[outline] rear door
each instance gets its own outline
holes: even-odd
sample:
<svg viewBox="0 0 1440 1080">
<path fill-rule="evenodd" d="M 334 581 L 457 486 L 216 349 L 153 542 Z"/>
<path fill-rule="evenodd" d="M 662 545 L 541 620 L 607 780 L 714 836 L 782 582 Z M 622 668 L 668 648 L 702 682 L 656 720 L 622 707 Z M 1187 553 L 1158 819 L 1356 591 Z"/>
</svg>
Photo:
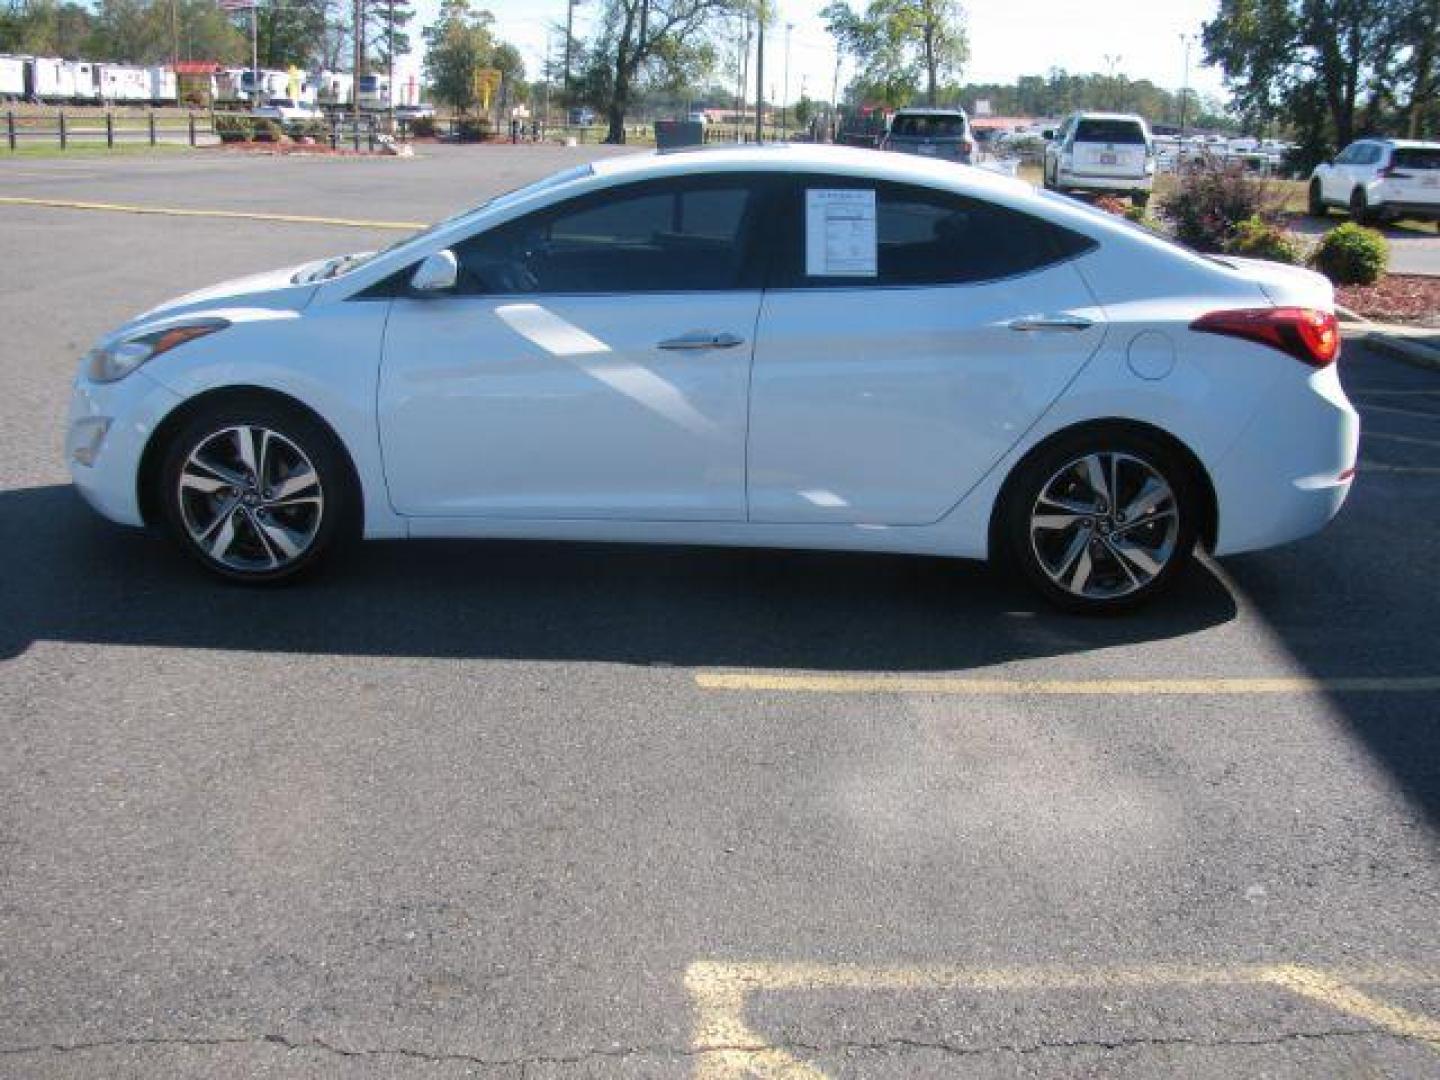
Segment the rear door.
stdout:
<svg viewBox="0 0 1440 1080">
<path fill-rule="evenodd" d="M 1144 130 L 1138 121 L 1123 119 L 1082 118 L 1077 124 L 1073 144 L 1074 171 L 1086 175 L 1110 178 L 1139 178 L 1145 176 L 1145 160 L 1148 146 Z"/>
<path fill-rule="evenodd" d="M 773 523 L 860 523 L 886 526 L 927 524 L 938 520 L 1010 449 L 1090 357 L 1104 336 L 1103 316 L 1072 263 L 1092 242 L 1026 214 L 936 189 L 854 178 L 813 176 L 794 179 L 760 318 L 752 381 L 748 472 L 750 520 Z"/>
</svg>

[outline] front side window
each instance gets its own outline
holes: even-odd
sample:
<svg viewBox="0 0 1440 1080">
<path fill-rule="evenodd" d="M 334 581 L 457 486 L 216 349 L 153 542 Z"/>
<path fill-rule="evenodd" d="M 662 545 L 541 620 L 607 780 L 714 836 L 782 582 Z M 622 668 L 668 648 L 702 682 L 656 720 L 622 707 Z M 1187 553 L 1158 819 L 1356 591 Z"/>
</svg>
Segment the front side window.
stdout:
<svg viewBox="0 0 1440 1080">
<path fill-rule="evenodd" d="M 457 292 L 474 294 L 680 292 L 745 288 L 751 281 L 748 235 L 760 202 L 757 186 L 742 178 L 687 181 L 644 182 L 582 198 L 526 216 L 477 235 L 454 248 L 460 270 Z"/>
<path fill-rule="evenodd" d="M 1029 273 L 1079 254 L 1093 246 L 1093 241 L 1034 216 L 982 200 L 921 187 L 890 182 L 865 182 L 846 178 L 808 177 L 792 203 L 796 212 L 786 216 L 798 234 L 815 227 L 817 218 L 804 212 L 810 192 L 840 189 L 875 191 L 873 274 L 852 275 L 815 273 L 815 260 L 806 256 L 817 248 L 817 238 L 799 234 L 787 246 L 775 279 L 779 287 L 816 288 L 862 285 L 898 287 L 979 283 Z M 869 242 L 868 225 L 856 231 Z"/>
</svg>

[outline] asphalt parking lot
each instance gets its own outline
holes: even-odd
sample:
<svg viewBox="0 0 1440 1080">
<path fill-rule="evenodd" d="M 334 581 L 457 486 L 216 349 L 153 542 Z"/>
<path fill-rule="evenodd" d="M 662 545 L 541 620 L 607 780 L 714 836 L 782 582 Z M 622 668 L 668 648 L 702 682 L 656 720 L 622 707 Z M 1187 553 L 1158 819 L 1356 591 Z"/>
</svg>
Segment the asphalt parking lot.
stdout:
<svg viewBox="0 0 1440 1080">
<path fill-rule="evenodd" d="M 0 202 L 0 419 L 0 996 L 0 1077 L 573 1076 L 1434 1076 L 1440 1067 L 1440 677 L 1434 568 L 1440 561 L 1440 376 L 1348 346 L 1341 371 L 1366 420 L 1359 479 L 1350 503 L 1328 531 L 1291 548 L 1201 565 L 1165 603 L 1127 619 L 1083 620 L 1055 615 L 982 567 L 931 559 L 521 543 L 371 543 L 313 582 L 268 593 L 212 584 L 159 541 L 102 523 L 69 488 L 59 445 L 75 357 L 114 323 L 170 295 L 253 270 L 391 242 L 399 233 L 360 226 L 81 210 Z M 580 150 L 497 147 L 397 161 L 179 157 L 13 162 L 0 167 L 0 196 L 373 220 L 428 220 L 577 159 Z"/>
</svg>

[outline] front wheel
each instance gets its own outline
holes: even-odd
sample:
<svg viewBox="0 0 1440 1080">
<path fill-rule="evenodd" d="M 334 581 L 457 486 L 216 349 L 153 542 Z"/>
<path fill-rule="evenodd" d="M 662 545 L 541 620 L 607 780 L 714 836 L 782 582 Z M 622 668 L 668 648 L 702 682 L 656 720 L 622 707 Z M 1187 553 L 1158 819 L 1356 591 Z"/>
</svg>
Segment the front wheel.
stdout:
<svg viewBox="0 0 1440 1080">
<path fill-rule="evenodd" d="M 1001 517 L 1003 550 L 1048 601 L 1063 609 L 1087 614 L 1126 609 L 1147 601 L 1166 590 L 1190 561 L 1198 532 L 1196 485 L 1184 461 L 1160 441 L 1137 432 L 1100 429 L 1057 441 L 1025 461 L 1007 488 Z"/>
<path fill-rule="evenodd" d="M 169 533 L 182 549 L 212 572 L 232 580 L 261 584 L 284 581 L 312 568 L 337 539 L 357 504 L 343 452 L 331 431 L 301 411 L 269 400 L 237 400 L 202 409 L 177 432 L 167 449 L 159 477 L 159 501 Z"/>
</svg>

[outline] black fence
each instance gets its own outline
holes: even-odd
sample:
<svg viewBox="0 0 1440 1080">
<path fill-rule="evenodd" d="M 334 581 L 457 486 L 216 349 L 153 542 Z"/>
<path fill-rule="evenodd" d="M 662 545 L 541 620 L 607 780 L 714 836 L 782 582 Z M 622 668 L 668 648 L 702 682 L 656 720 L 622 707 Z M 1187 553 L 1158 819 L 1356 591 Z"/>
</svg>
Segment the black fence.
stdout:
<svg viewBox="0 0 1440 1080">
<path fill-rule="evenodd" d="M 211 145 L 217 140 L 214 117 L 210 112 L 158 115 L 153 112 L 135 115 L 86 112 L 31 114 L 18 114 L 13 110 L 7 110 L 4 119 L 5 147 L 12 152 L 26 146 L 55 144 L 63 151 L 76 146 L 104 146 L 111 149 L 124 145 Z"/>
</svg>

